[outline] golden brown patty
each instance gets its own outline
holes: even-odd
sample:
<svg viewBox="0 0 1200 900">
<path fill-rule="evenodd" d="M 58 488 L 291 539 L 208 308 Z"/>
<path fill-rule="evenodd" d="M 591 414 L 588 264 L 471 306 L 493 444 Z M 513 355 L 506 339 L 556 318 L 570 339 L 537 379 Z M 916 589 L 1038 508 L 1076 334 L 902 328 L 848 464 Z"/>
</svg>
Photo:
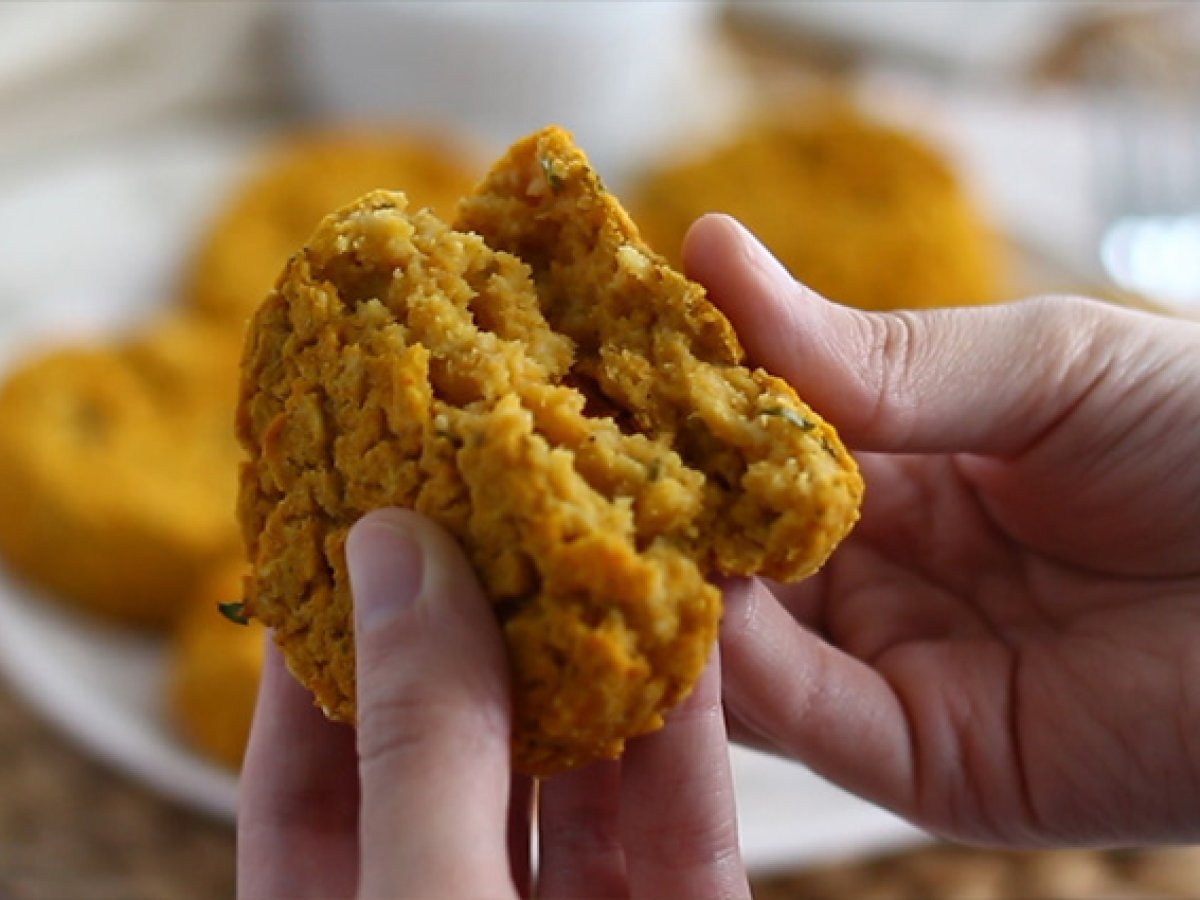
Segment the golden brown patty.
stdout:
<svg viewBox="0 0 1200 900">
<path fill-rule="evenodd" d="M 249 735 L 264 658 L 265 629 L 254 621 L 243 627 L 220 614 L 218 605 L 242 601 L 245 565 L 238 560 L 214 571 L 189 601 L 172 637 L 168 694 L 171 716 L 183 738 L 201 753 L 234 769 L 240 766 Z"/>
<path fill-rule="evenodd" d="M 415 206 L 427 206 L 444 215 L 451 214 L 455 204 L 478 175 L 462 154 L 447 142 L 403 134 L 318 132 L 294 135 L 269 148 L 248 180 L 238 188 L 200 245 L 187 278 L 185 297 L 195 308 L 241 327 L 269 290 L 288 257 L 307 239 L 324 215 L 375 188 L 404 189 Z"/>
<path fill-rule="evenodd" d="M 516 766 L 539 776 L 618 754 L 627 738 L 655 729 L 698 678 L 716 635 L 720 595 L 704 578 L 712 571 L 796 579 L 817 569 L 855 521 L 862 487 L 856 468 L 834 432 L 779 379 L 741 365 L 742 351 L 730 326 L 703 294 L 643 245 L 632 223 L 563 131 L 551 127 L 516 144 L 461 207 L 455 231 L 427 212 L 409 210 L 403 195 L 376 192 L 325 219 L 252 320 L 246 351 L 238 432 L 251 457 L 243 472 L 239 510 L 253 567 L 247 609 L 274 629 L 290 667 L 332 717 L 354 720 L 354 658 L 344 544 L 348 528 L 367 510 L 390 505 L 413 507 L 446 527 L 464 546 L 503 623 L 513 665 Z"/>
<path fill-rule="evenodd" d="M 796 119 L 757 123 L 703 157 L 667 166 L 646 176 L 634 193 L 633 208 L 648 242 L 674 259 L 690 224 L 705 212 L 722 212 L 735 216 L 757 234 L 798 279 L 833 300 L 868 309 L 917 308 L 985 303 L 1002 299 L 999 246 L 948 165 L 935 150 L 907 134 L 841 109 Z"/>
<path fill-rule="evenodd" d="M 237 349 L 224 335 L 184 316 L 155 324 L 119 347 L 69 347 L 33 359 L 9 375 L 0 390 L 0 552 L 15 572 L 94 613 L 134 624 L 160 626 L 174 620 L 185 597 L 216 562 L 237 554 L 238 540 L 234 503 L 238 449 L 229 432 L 236 389 Z"/>
</svg>

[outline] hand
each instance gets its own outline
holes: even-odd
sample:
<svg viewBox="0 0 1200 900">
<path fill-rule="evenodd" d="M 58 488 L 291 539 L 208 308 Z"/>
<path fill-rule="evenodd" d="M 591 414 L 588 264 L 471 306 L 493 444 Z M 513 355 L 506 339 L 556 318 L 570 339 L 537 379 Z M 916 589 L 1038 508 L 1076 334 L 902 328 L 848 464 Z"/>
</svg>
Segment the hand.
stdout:
<svg viewBox="0 0 1200 900">
<path fill-rule="evenodd" d="M 239 896 L 244 898 L 511 897 L 532 893 L 529 853 L 532 784 L 510 771 L 510 717 L 506 655 L 492 612 L 455 543 L 429 522 L 414 513 L 388 509 L 365 516 L 351 532 L 346 551 L 356 604 L 358 732 L 326 721 L 270 648 L 243 773 L 238 843 Z M 738 848 L 716 654 L 690 699 L 675 710 L 662 731 L 631 742 L 622 760 L 555 777 L 540 785 L 540 866 L 536 891 L 539 897 L 674 896 L 749 897 Z"/>
<path fill-rule="evenodd" d="M 800 286 L 743 227 L 714 215 L 695 224 L 684 246 L 687 268 L 734 323 L 753 361 L 785 379 L 841 432 L 862 466 L 867 488 L 861 523 L 818 576 L 792 587 L 745 579 L 729 584 L 722 634 L 725 703 L 735 735 L 806 762 L 821 774 L 933 831 L 969 841 L 1018 845 L 1196 840 L 1200 835 L 1200 326 L 1075 298 L 1047 298 L 988 308 L 870 314 L 836 306 Z"/>
</svg>

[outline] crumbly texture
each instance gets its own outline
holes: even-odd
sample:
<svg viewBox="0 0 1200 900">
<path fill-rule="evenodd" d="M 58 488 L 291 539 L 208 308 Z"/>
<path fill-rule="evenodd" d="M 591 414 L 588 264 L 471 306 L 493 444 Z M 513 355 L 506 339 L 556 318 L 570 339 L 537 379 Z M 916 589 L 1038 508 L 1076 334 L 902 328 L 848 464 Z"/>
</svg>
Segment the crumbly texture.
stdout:
<svg viewBox="0 0 1200 900">
<path fill-rule="evenodd" d="M 173 634 L 169 649 L 169 668 L 167 698 L 170 716 L 182 738 L 201 754 L 228 767 L 239 769 L 248 740 L 263 665 L 266 633 L 261 623 L 235 624 L 218 611 L 222 604 L 239 603 L 243 598 L 245 564 L 237 559 L 214 570 L 189 600 L 186 609 Z"/>
<path fill-rule="evenodd" d="M 459 198 L 468 191 L 479 174 L 464 152 L 447 140 L 414 134 L 358 131 L 317 131 L 292 134 L 267 148 L 247 179 L 234 191 L 202 239 L 185 279 L 184 298 L 195 309 L 240 328 L 271 288 L 289 255 L 305 242 L 323 216 L 375 188 L 403 187 L 414 206 L 428 206 L 443 215 L 451 215 Z"/>
<path fill-rule="evenodd" d="M 626 739 L 661 727 L 663 713 L 689 693 L 713 647 L 720 611 L 719 593 L 705 578 L 714 572 L 800 578 L 817 569 L 855 521 L 862 488 L 856 467 L 833 431 L 780 380 L 741 365 L 742 351 L 729 324 L 695 286 L 651 252 L 565 132 L 552 127 L 518 142 L 461 206 L 454 231 L 398 194 L 375 192 L 324 220 L 257 313 L 248 334 L 238 429 L 250 457 L 243 470 L 239 509 L 252 565 L 246 608 L 272 628 L 291 669 L 335 719 L 355 718 L 353 638 L 344 552 L 346 531 L 365 511 L 390 504 L 414 508 L 436 520 L 461 542 L 494 604 L 508 643 L 514 677 L 514 761 L 520 770 L 541 776 L 619 754 Z"/>
<path fill-rule="evenodd" d="M 754 122 L 731 140 L 695 158 L 667 165 L 646 175 L 633 192 L 632 208 L 650 244 L 675 260 L 689 225 L 704 212 L 723 212 L 735 216 L 757 234 L 799 280 L 836 301 L 868 309 L 918 308 L 986 303 L 1004 298 L 1000 245 L 949 165 L 935 149 L 914 137 L 839 106 L 803 116 Z"/>
<path fill-rule="evenodd" d="M 228 431 L 236 394 L 237 344 L 186 317 L 173 317 L 155 324 L 120 346 L 68 347 L 31 359 L 9 375 L 0 392 L 0 551 L 8 568 L 51 593 L 90 612 L 134 625 L 163 627 L 177 616 L 184 598 L 216 562 L 239 553 L 237 523 L 230 511 L 235 497 L 238 448 Z"/>
</svg>

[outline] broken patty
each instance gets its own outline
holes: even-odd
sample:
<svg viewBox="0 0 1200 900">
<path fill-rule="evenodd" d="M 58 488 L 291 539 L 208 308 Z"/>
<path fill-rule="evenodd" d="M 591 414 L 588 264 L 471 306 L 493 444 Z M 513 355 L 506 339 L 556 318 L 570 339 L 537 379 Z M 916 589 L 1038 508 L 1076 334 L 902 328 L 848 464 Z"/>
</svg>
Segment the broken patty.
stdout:
<svg viewBox="0 0 1200 900">
<path fill-rule="evenodd" d="M 408 506 L 433 518 L 460 541 L 493 603 L 507 639 L 513 669 L 515 766 L 541 776 L 619 754 L 626 739 L 655 729 L 696 682 L 715 639 L 721 599 L 706 577 L 715 573 L 797 579 L 817 570 L 855 521 L 862 488 L 856 467 L 833 431 L 778 378 L 742 365 L 743 353 L 728 322 L 703 294 L 642 243 L 635 227 L 564 132 L 551 127 L 517 143 L 461 206 L 453 229 L 396 193 L 374 192 L 325 219 L 256 314 L 247 338 L 238 431 L 249 456 L 242 475 L 240 513 L 252 565 L 247 610 L 273 628 L 291 669 L 332 718 L 354 720 L 354 666 L 351 603 L 344 554 L 345 533 L 364 512 L 383 506 Z"/>
</svg>

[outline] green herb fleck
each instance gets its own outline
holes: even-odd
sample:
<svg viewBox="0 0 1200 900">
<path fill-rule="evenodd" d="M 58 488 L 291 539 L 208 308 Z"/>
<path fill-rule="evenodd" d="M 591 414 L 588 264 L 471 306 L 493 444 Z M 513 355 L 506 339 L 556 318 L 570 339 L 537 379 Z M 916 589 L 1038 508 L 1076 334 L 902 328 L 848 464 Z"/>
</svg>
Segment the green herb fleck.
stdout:
<svg viewBox="0 0 1200 900">
<path fill-rule="evenodd" d="M 544 157 L 540 159 L 540 164 L 546 177 L 552 192 L 557 193 L 561 190 L 564 185 L 564 179 L 555 171 L 553 162 L 550 158 Z"/>
<path fill-rule="evenodd" d="M 658 459 L 652 459 L 647 465 L 647 472 L 648 480 L 652 483 L 657 482 L 660 478 L 662 474 L 662 462 Z"/>
<path fill-rule="evenodd" d="M 792 409 L 784 407 L 773 407 L 761 411 L 760 415 L 767 416 L 775 416 L 780 417 L 798 427 L 805 432 L 809 432 L 815 428 L 814 423 Z"/>
<path fill-rule="evenodd" d="M 240 625 L 245 625 L 250 624 L 246 614 L 244 602 L 240 601 L 218 603 L 217 607 L 219 612 L 230 621 Z"/>
</svg>

